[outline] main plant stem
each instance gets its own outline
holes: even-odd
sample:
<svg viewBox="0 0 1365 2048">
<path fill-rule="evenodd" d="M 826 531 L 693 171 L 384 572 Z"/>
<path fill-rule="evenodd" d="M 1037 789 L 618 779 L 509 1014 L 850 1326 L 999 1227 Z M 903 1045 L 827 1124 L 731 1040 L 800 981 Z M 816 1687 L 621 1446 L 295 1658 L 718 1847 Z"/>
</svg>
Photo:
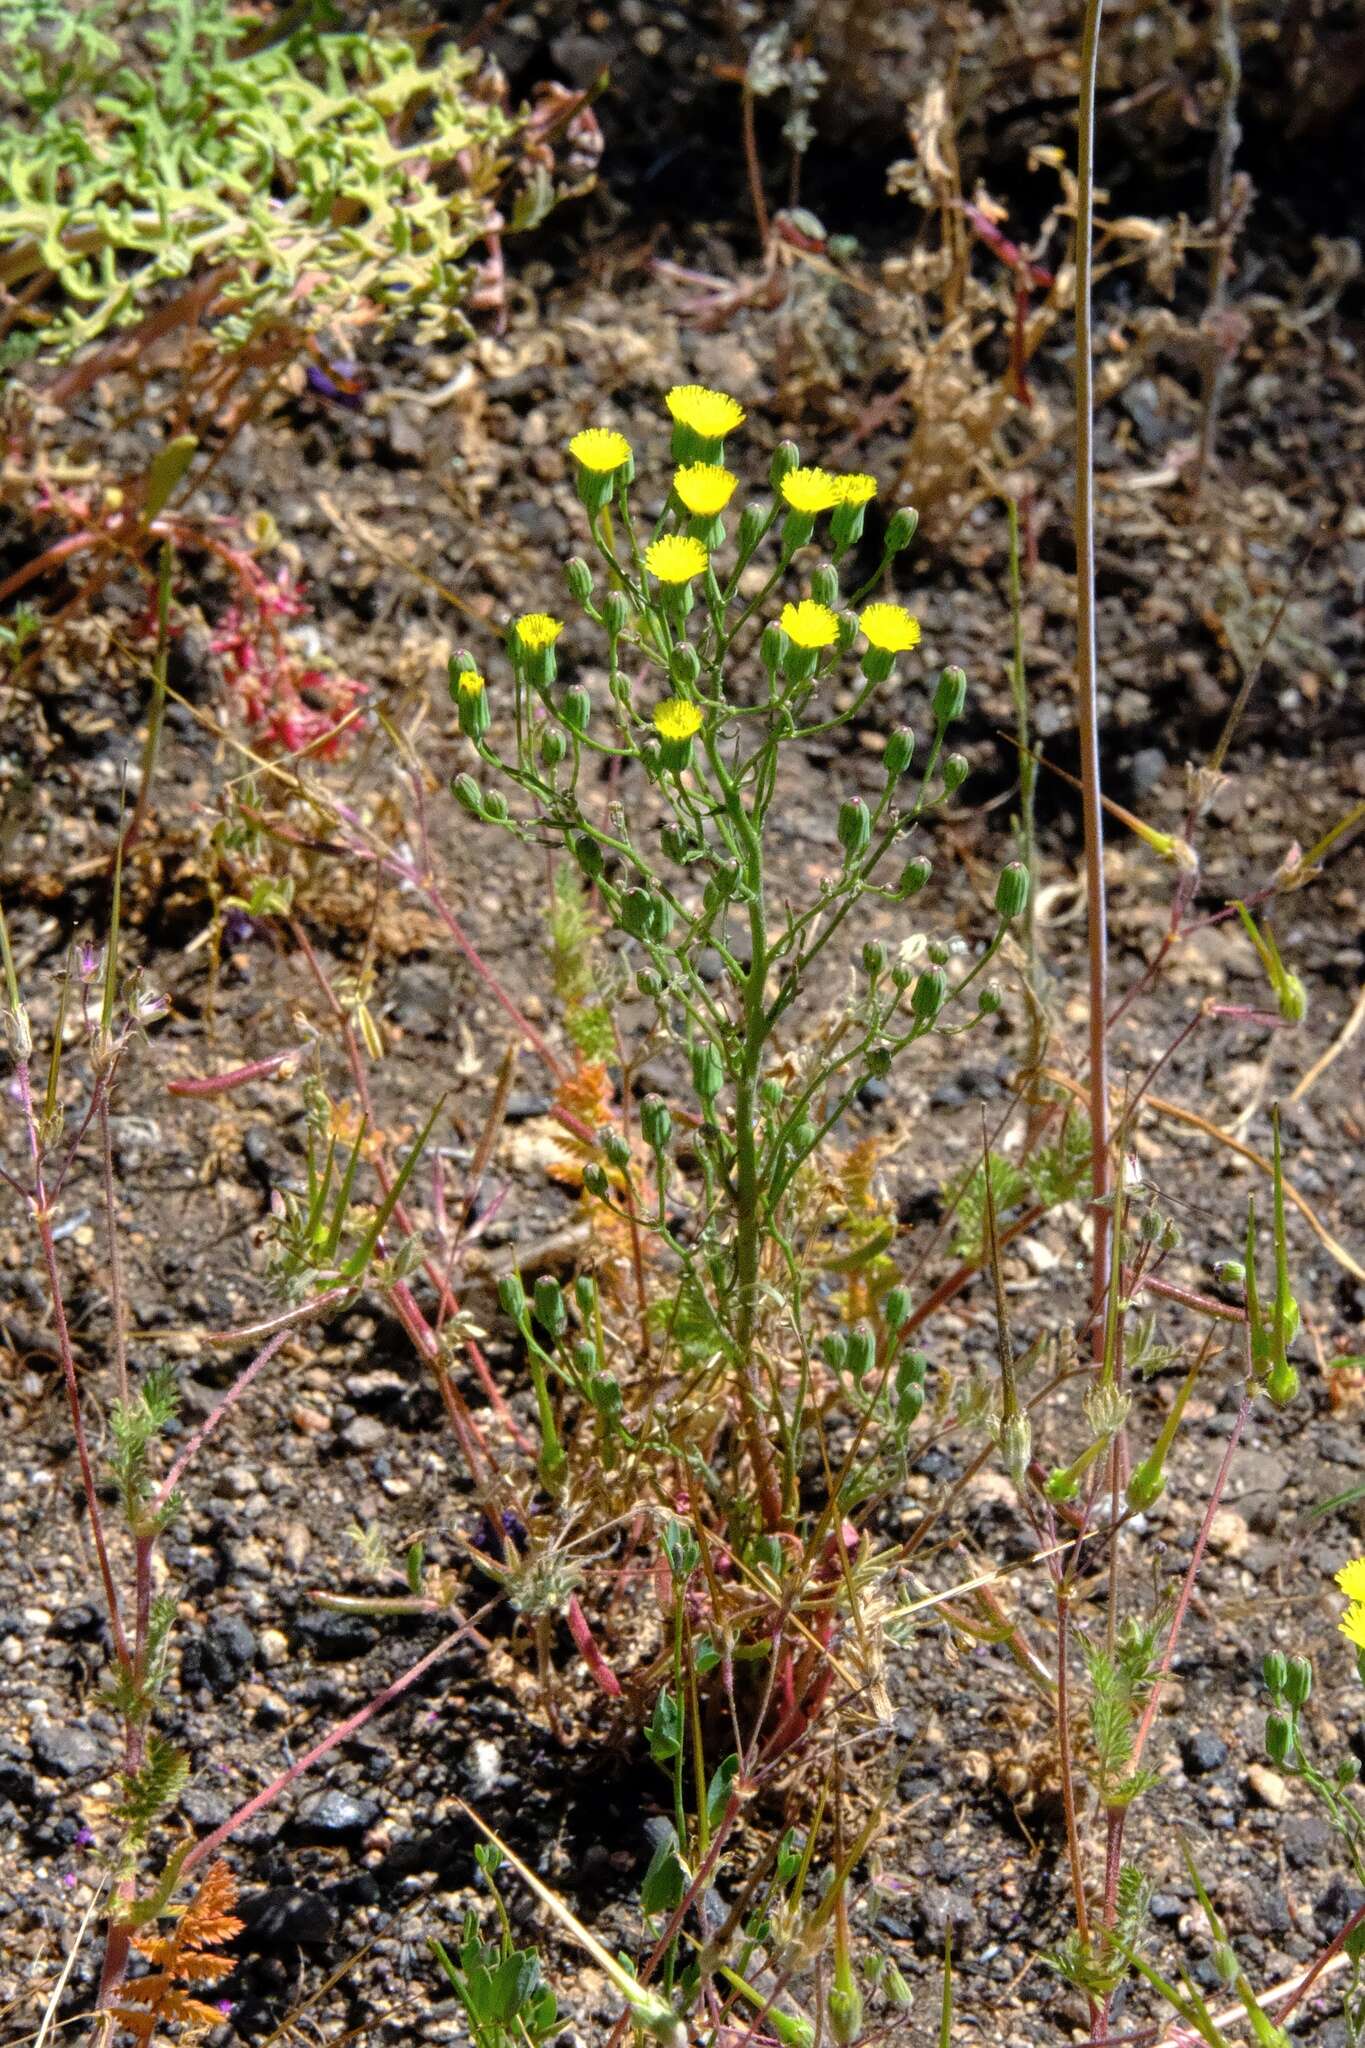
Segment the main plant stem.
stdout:
<svg viewBox="0 0 1365 2048">
<path fill-rule="evenodd" d="M 759 1177 L 758 1134 L 760 1107 L 758 1093 L 767 1024 L 765 1001 L 768 960 L 761 844 L 736 794 L 733 806 L 747 849 L 751 953 L 744 994 L 744 1036 L 736 1082 L 736 1341 L 743 1426 L 766 1529 L 774 1532 L 782 1523 L 782 1501 L 770 1443 L 763 1427 L 755 1350 L 762 1237 L 762 1193 Z"/>
<path fill-rule="evenodd" d="M 1093 405 L 1092 265 L 1095 107 L 1098 47 L 1103 0 L 1087 0 L 1082 34 L 1076 215 L 1076 436 L 1075 515 L 1077 611 L 1077 701 L 1088 914 L 1089 1082 L 1092 1189 L 1092 1354 L 1098 1365 L 1103 1355 L 1103 1321 L 1100 1312 L 1108 1277 L 1108 1212 L 1102 1205 L 1109 1188 L 1109 1126 L 1106 1032 L 1107 1010 L 1107 932 L 1098 722 L 1093 451 Z"/>
</svg>

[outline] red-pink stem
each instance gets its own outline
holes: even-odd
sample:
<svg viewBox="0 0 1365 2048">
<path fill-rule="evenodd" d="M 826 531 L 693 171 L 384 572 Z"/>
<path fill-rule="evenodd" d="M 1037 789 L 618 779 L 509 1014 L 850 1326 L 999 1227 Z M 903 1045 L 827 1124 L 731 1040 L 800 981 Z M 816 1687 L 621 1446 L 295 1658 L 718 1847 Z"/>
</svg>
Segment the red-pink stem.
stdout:
<svg viewBox="0 0 1365 2048">
<path fill-rule="evenodd" d="M 272 1336 L 224 1394 L 222 1399 L 184 1445 L 173 1462 L 152 1504 L 151 1515 L 158 1515 L 172 1495 L 187 1466 L 203 1445 L 216 1431 L 227 1414 L 278 1352 L 288 1333 L 287 1327 Z"/>
<path fill-rule="evenodd" d="M 255 1081 L 279 1074 L 291 1062 L 299 1060 L 307 1049 L 303 1046 L 297 1046 L 286 1051 L 257 1060 L 217 1075 L 184 1077 L 170 1080 L 166 1085 L 168 1094 L 187 1097 L 210 1097 L 229 1092 Z"/>
</svg>

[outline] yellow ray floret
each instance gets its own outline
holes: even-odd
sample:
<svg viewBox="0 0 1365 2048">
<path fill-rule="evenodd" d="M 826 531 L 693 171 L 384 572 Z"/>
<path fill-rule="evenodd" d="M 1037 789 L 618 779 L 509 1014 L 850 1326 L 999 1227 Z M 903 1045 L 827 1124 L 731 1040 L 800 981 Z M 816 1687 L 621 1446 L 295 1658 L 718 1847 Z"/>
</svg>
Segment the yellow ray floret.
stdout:
<svg viewBox="0 0 1365 2048">
<path fill-rule="evenodd" d="M 1357 1603 L 1348 1608 L 1339 1625 L 1341 1631 L 1356 1647 L 1365 1649 L 1365 1604 Z"/>
<path fill-rule="evenodd" d="M 690 739 L 699 731 L 702 724 L 702 715 L 697 706 L 684 699 L 673 698 L 664 701 L 657 706 L 653 714 L 653 723 L 661 738 L 667 741 L 680 742 Z"/>
<path fill-rule="evenodd" d="M 737 479 L 720 465 L 696 463 L 677 469 L 673 486 L 679 499 L 689 512 L 699 517 L 715 517 L 725 508 L 736 486 Z"/>
<path fill-rule="evenodd" d="M 1365 1603 L 1365 1556 L 1350 1561 L 1335 1574 L 1335 1582 L 1348 1600 L 1354 1603 Z"/>
<path fill-rule="evenodd" d="M 838 621 L 833 611 L 817 601 L 806 599 L 797 604 L 788 603 L 783 609 L 780 624 L 794 644 L 804 649 L 820 649 L 832 645 L 838 637 Z"/>
<path fill-rule="evenodd" d="M 704 440 L 719 440 L 743 423 L 745 416 L 743 408 L 729 395 L 698 385 L 682 385 L 672 388 L 666 395 L 666 405 L 673 419 L 680 425 L 689 428 Z"/>
<path fill-rule="evenodd" d="M 611 474 L 628 461 L 632 453 L 630 444 L 622 434 L 615 430 L 599 427 L 592 427 L 575 434 L 568 444 L 570 453 L 585 469 L 598 474 Z"/>
<path fill-rule="evenodd" d="M 457 686 L 461 695 L 472 699 L 478 697 L 485 689 L 485 679 L 475 670 L 461 670 L 457 679 Z"/>
<path fill-rule="evenodd" d="M 708 558 L 707 550 L 700 541 L 688 535 L 666 535 L 651 543 L 644 553 L 646 568 L 661 582 L 668 584 L 685 583 L 706 569 Z"/>
<path fill-rule="evenodd" d="M 551 647 L 563 629 L 563 622 L 543 613 L 533 613 L 519 616 L 515 622 L 516 635 L 521 645 L 531 651 L 540 651 Z"/>
<path fill-rule="evenodd" d="M 922 635 L 918 618 L 902 607 L 893 603 L 876 602 L 867 606 L 860 615 L 859 626 L 871 646 L 885 652 L 896 653 L 912 650 L 919 642 Z"/>
<path fill-rule="evenodd" d="M 877 495 L 878 486 L 876 478 L 866 473 L 854 473 L 837 478 L 840 491 L 839 503 L 853 506 L 864 506 Z"/>
<path fill-rule="evenodd" d="M 793 511 L 804 514 L 814 514 L 832 509 L 841 502 L 841 479 L 819 467 L 798 467 L 791 470 L 782 478 L 780 488 L 783 499 Z"/>
</svg>

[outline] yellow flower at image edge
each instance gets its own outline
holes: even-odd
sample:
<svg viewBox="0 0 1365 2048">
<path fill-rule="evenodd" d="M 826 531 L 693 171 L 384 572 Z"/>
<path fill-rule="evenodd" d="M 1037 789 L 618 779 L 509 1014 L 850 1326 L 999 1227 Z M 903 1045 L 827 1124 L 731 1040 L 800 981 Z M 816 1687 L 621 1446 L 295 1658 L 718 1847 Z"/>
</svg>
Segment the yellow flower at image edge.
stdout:
<svg viewBox="0 0 1365 2048">
<path fill-rule="evenodd" d="M 1358 1648 L 1365 1649 L 1365 1604 L 1357 1603 L 1349 1608 L 1339 1624 L 1341 1632 Z"/>
<path fill-rule="evenodd" d="M 679 425 L 690 429 L 703 440 L 719 440 L 743 423 L 746 414 L 738 402 L 728 395 L 699 385 L 683 385 L 671 388 L 664 399 L 670 415 Z"/>
<path fill-rule="evenodd" d="M 788 507 L 797 513 L 811 515 L 832 509 L 841 502 L 841 479 L 824 469 L 813 467 L 796 467 L 782 477 L 780 487 L 781 494 Z"/>
<path fill-rule="evenodd" d="M 832 645 L 838 637 L 838 621 L 832 610 L 816 601 L 807 599 L 795 604 L 788 603 L 783 609 L 780 621 L 782 627 L 794 644 L 804 649 L 820 649 Z"/>
<path fill-rule="evenodd" d="M 563 629 L 563 622 L 542 613 L 534 613 L 519 616 L 515 622 L 516 635 L 521 645 L 529 651 L 541 651 L 552 646 Z"/>
<path fill-rule="evenodd" d="M 1357 1604 L 1365 1603 L 1365 1558 L 1359 1558 L 1349 1562 L 1335 1574 L 1335 1582 L 1347 1600 Z"/>
<path fill-rule="evenodd" d="M 738 480 L 718 464 L 695 463 L 676 470 L 673 485 L 680 501 L 694 516 L 706 518 L 715 517 L 726 507 Z"/>
<path fill-rule="evenodd" d="M 707 566 L 708 554 L 704 545 L 693 537 L 682 535 L 666 535 L 651 543 L 644 553 L 645 566 L 657 580 L 666 584 L 681 584 L 704 572 Z"/>
<path fill-rule="evenodd" d="M 894 653 L 909 651 L 919 643 L 921 636 L 920 624 L 917 618 L 900 605 L 878 602 L 867 606 L 860 616 L 860 627 L 871 646 L 885 652 Z"/>
<path fill-rule="evenodd" d="M 629 460 L 632 452 L 629 443 L 624 436 L 615 430 L 593 427 L 581 431 L 573 436 L 568 445 L 570 454 L 586 469 L 597 474 L 609 474 L 621 467 Z"/>
<path fill-rule="evenodd" d="M 653 723 L 661 738 L 667 741 L 680 743 L 690 739 L 701 729 L 702 715 L 699 708 L 685 699 L 667 699 L 658 705 L 653 714 Z"/>
</svg>

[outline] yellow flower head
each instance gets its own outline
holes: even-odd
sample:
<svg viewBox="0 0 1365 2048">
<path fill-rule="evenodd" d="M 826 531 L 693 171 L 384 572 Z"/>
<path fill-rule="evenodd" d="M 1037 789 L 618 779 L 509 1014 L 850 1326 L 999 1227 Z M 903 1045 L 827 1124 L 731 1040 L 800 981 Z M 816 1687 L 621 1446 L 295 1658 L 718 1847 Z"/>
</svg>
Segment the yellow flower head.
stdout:
<svg viewBox="0 0 1365 2048">
<path fill-rule="evenodd" d="M 485 689 L 485 679 L 475 670 L 461 670 L 457 679 L 457 686 L 461 695 L 472 700 L 478 697 Z"/>
<path fill-rule="evenodd" d="M 707 568 L 708 552 L 701 542 L 689 535 L 665 535 L 650 544 L 644 555 L 646 567 L 662 584 L 684 584 Z"/>
<path fill-rule="evenodd" d="M 719 440 L 742 424 L 746 415 L 738 402 L 726 394 L 698 385 L 682 385 L 672 388 L 666 395 L 666 405 L 672 417 L 679 425 L 691 429 L 701 440 Z"/>
<path fill-rule="evenodd" d="M 898 653 L 912 650 L 920 642 L 921 630 L 919 620 L 904 608 L 892 603 L 876 602 L 867 606 L 860 616 L 859 624 L 870 645 L 885 652 Z"/>
<path fill-rule="evenodd" d="M 737 479 L 719 465 L 699 462 L 677 469 L 674 479 L 674 489 L 686 509 L 697 517 L 714 518 L 725 508 L 736 486 Z"/>
<path fill-rule="evenodd" d="M 813 467 L 796 467 L 783 476 L 780 486 L 781 494 L 789 508 L 798 513 L 812 515 L 832 509 L 841 502 L 842 481 L 825 469 Z"/>
<path fill-rule="evenodd" d="M 840 503 L 856 507 L 865 505 L 877 495 L 878 486 L 875 477 L 864 473 L 855 473 L 839 477 Z"/>
<path fill-rule="evenodd" d="M 575 434 L 568 444 L 570 453 L 581 466 L 596 474 L 607 475 L 620 468 L 630 459 L 632 451 L 629 443 L 624 436 L 615 430 L 592 426 Z"/>
<path fill-rule="evenodd" d="M 533 613 L 519 616 L 515 622 L 515 631 L 521 646 L 529 651 L 540 651 L 551 648 L 563 629 L 563 622 L 543 613 Z"/>
<path fill-rule="evenodd" d="M 789 603 L 783 607 L 780 624 L 795 645 L 808 650 L 828 647 L 836 641 L 838 634 L 838 621 L 833 611 L 826 606 L 808 598 L 795 605 Z"/>
<path fill-rule="evenodd" d="M 680 743 L 690 739 L 702 728 L 702 715 L 698 707 L 685 699 L 671 698 L 659 703 L 653 714 L 653 723 L 661 738 L 667 741 Z"/>
<path fill-rule="evenodd" d="M 1341 1632 L 1358 1648 L 1365 1649 L 1365 1604 L 1356 1603 L 1349 1608 L 1339 1624 Z"/>
<path fill-rule="evenodd" d="M 1358 1558 L 1349 1562 L 1335 1574 L 1335 1581 L 1348 1601 L 1355 1603 L 1365 1603 L 1365 1558 Z"/>
</svg>

